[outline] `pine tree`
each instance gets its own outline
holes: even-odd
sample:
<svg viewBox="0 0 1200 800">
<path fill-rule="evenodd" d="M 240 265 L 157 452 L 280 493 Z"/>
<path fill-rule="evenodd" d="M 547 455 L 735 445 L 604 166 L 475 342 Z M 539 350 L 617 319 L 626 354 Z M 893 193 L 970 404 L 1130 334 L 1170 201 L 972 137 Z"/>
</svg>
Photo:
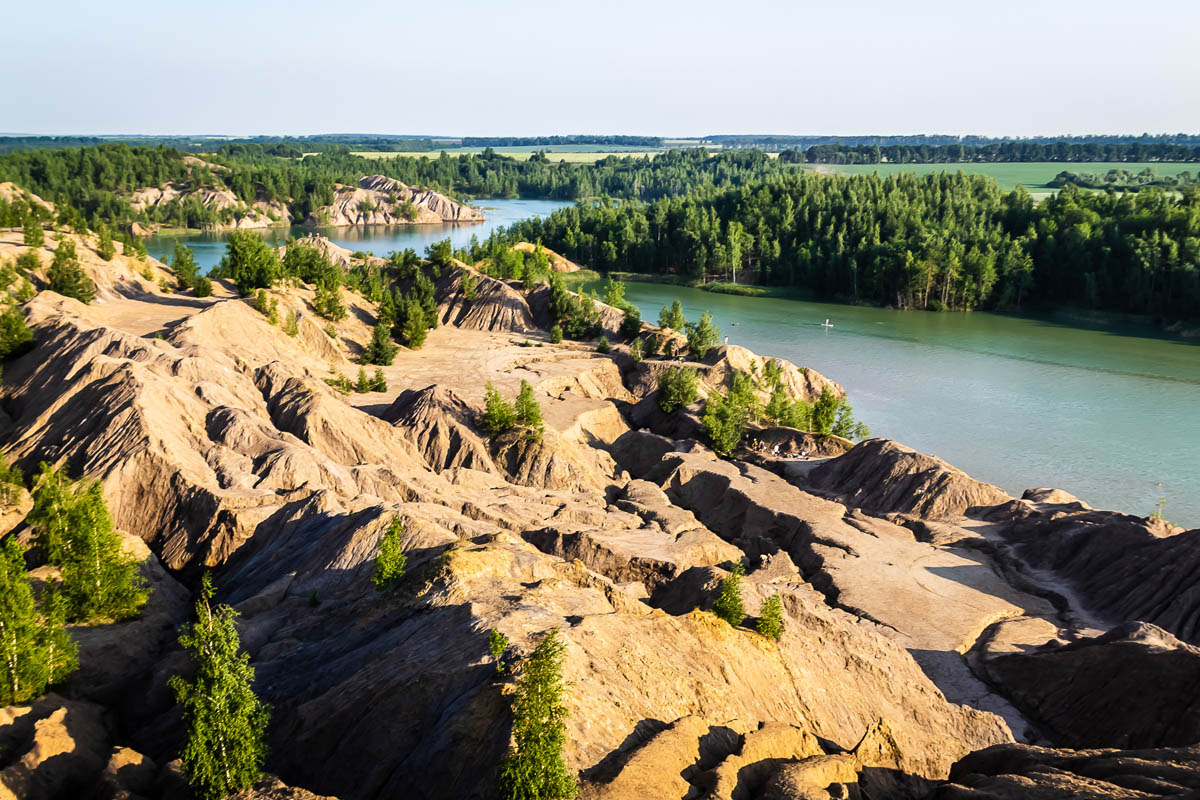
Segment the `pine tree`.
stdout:
<svg viewBox="0 0 1200 800">
<path fill-rule="evenodd" d="M 74 499 L 70 481 L 64 470 L 56 469 L 43 461 L 34 484 L 33 495 L 34 504 L 26 520 L 33 530 L 33 542 L 50 564 L 60 564 L 65 554 L 66 538 L 73 524 L 72 514 L 74 506 Z"/>
<path fill-rule="evenodd" d="M 0 547 L 0 705 L 10 705 L 26 702 L 40 695 L 48 684 L 63 680 L 77 665 L 75 646 L 66 633 L 62 620 L 61 606 L 54 596 L 54 587 L 47 588 L 46 611 L 39 615 L 26 567 L 24 552 L 15 537 L 9 536 Z"/>
<path fill-rule="evenodd" d="M 371 384 L 364 367 L 360 366 L 359 368 L 355 385 L 355 391 L 358 393 L 368 393 L 371 389 Z"/>
<path fill-rule="evenodd" d="M 31 216 L 25 219 L 23 227 L 23 240 L 26 247 L 33 248 L 41 248 L 44 244 L 44 232 L 41 223 Z"/>
<path fill-rule="evenodd" d="M 67 297 L 71 297 L 88 305 L 94 298 L 96 293 L 95 285 L 79 264 L 74 241 L 65 237 L 58 245 L 48 272 L 49 289 Z"/>
<path fill-rule="evenodd" d="M 561 325 L 555 323 L 550 330 L 550 342 L 553 344 L 561 343 L 563 338 L 563 331 Z"/>
<path fill-rule="evenodd" d="M 774 594 L 763 602 L 756 625 L 757 632 L 765 637 L 776 641 L 780 639 L 783 631 L 782 602 L 780 594 Z"/>
<path fill-rule="evenodd" d="M 364 362 L 368 364 L 385 365 L 391 365 L 393 361 L 398 348 L 392 340 L 390 324 L 381 318 L 374 327 L 371 341 L 367 348 L 363 358 Z"/>
<path fill-rule="evenodd" d="M 401 329 L 401 337 L 406 346 L 414 350 L 419 349 L 424 344 L 428 331 L 427 323 L 423 309 L 413 301 L 407 304 L 408 312 Z"/>
<path fill-rule="evenodd" d="M 314 300 L 314 308 L 317 314 L 331 321 L 339 321 L 345 319 L 347 315 L 347 310 L 341 298 L 340 288 L 336 285 L 330 286 L 322 282 L 317 288 Z"/>
<path fill-rule="evenodd" d="M 378 592 L 390 592 L 398 588 L 404 577 L 407 559 L 403 549 L 402 537 L 404 530 L 403 522 L 394 516 L 380 543 L 374 566 L 372 580 Z"/>
<path fill-rule="evenodd" d="M 377 367 L 372 378 L 371 387 L 372 391 L 379 392 L 387 392 L 387 381 L 381 369 Z"/>
<path fill-rule="evenodd" d="M 630 347 L 630 356 L 635 363 L 643 361 L 644 356 L 644 346 L 641 338 L 635 338 Z"/>
<path fill-rule="evenodd" d="M 285 318 L 283 329 L 287 335 L 293 337 L 297 336 L 299 332 L 298 319 L 296 312 L 293 310 L 289 310 Z"/>
<path fill-rule="evenodd" d="M 512 428 L 516 421 L 516 412 L 512 405 L 504 400 L 491 382 L 486 383 L 485 394 L 485 411 L 481 419 L 483 427 L 492 435 L 500 434 Z"/>
<path fill-rule="evenodd" d="M 6 359 L 24 350 L 33 339 L 33 333 L 26 322 L 25 315 L 19 306 L 9 305 L 0 314 L 0 360 Z"/>
<path fill-rule="evenodd" d="M 100 257 L 105 261 L 111 261 L 114 257 L 116 253 L 110 229 L 105 224 L 101 223 L 98 229 L 98 235 L 99 239 L 98 244 L 97 251 Z"/>
<path fill-rule="evenodd" d="M 720 342 L 720 329 L 712 323 L 712 318 L 709 312 L 705 311 L 696 323 L 689 323 L 685 325 L 688 347 L 694 359 L 703 359 L 711 349 L 715 348 Z"/>
<path fill-rule="evenodd" d="M 746 574 L 740 561 L 734 564 L 729 575 L 721 583 L 718 596 L 713 605 L 713 612 L 719 617 L 735 627 L 739 626 L 746 616 L 742 599 L 741 579 Z"/>
<path fill-rule="evenodd" d="M 254 674 L 247 654 L 239 654 L 240 641 L 236 626 L 237 611 L 227 605 L 211 606 L 214 590 L 210 576 L 205 573 L 196 607 L 197 621 L 185 626 L 178 640 L 190 657 L 196 674 L 190 684 L 178 675 L 171 677 L 170 686 L 182 708 L 187 737 L 182 753 L 183 773 L 198 800 L 217 800 L 248 787 L 259 779 L 266 754 L 265 735 L 271 709 L 255 696 L 252 686 Z"/>
<path fill-rule="evenodd" d="M 558 800 L 575 797 L 577 786 L 566 765 L 563 753 L 566 740 L 566 719 L 568 715 L 564 699 L 565 686 L 562 675 L 565 647 L 556 630 L 551 630 L 539 644 L 523 666 L 512 701 L 512 733 L 515 745 L 501 766 L 500 775 L 500 796 L 505 800 Z"/>
<path fill-rule="evenodd" d="M 529 428 L 529 439 L 540 440 L 544 432 L 544 428 L 540 406 L 534 396 L 532 386 L 523 379 L 514 406 L 516 422 Z"/>
<path fill-rule="evenodd" d="M 680 301 L 674 300 L 669 308 L 665 306 L 661 310 L 659 318 L 659 326 L 665 328 L 669 328 L 675 331 L 681 332 L 685 329 L 686 323 L 686 319 L 683 313 Z"/>
<path fill-rule="evenodd" d="M 180 242 L 176 242 L 171 265 L 174 269 L 182 288 L 195 288 L 197 281 L 198 266 L 195 261 L 193 250 Z"/>
</svg>

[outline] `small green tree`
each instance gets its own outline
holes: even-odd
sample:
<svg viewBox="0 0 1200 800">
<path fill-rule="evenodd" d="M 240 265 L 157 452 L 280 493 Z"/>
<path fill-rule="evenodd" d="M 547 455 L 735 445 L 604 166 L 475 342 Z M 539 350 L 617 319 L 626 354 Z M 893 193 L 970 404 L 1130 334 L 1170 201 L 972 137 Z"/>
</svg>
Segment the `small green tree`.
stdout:
<svg viewBox="0 0 1200 800">
<path fill-rule="evenodd" d="M 363 361 L 368 364 L 385 365 L 391 365 L 397 352 L 398 348 L 391 338 L 391 325 L 382 319 L 373 327 L 372 338 L 364 354 Z"/>
<path fill-rule="evenodd" d="M 276 251 L 267 244 L 261 235 L 251 231 L 237 231 L 229 235 L 226 246 L 226 251 L 214 273 L 217 277 L 230 279 L 235 283 L 240 293 L 247 294 L 258 288 L 270 288 L 281 276 L 281 267 Z"/>
<path fill-rule="evenodd" d="M 703 359 L 711 349 L 715 348 L 720 342 L 721 333 L 719 328 L 712 323 L 711 314 L 706 310 L 696 323 L 687 323 L 685 327 L 688 347 L 693 357 L 697 359 Z"/>
<path fill-rule="evenodd" d="M 743 603 L 741 581 L 745 574 L 744 567 L 740 562 L 735 562 L 729 574 L 721 583 L 718 596 L 713 605 L 713 612 L 719 617 L 735 627 L 739 626 L 746 616 Z"/>
<path fill-rule="evenodd" d="M 9 304 L 0 314 L 0 361 L 23 352 L 33 340 L 33 332 L 26 322 L 25 315 L 19 306 Z"/>
<path fill-rule="evenodd" d="M 505 401 L 493 384 L 489 380 L 485 388 L 485 410 L 481 420 L 483 426 L 492 436 L 502 433 L 513 427 L 516 422 L 516 411 L 512 405 Z"/>
<path fill-rule="evenodd" d="M 727 457 L 738 447 L 745 432 L 747 417 L 747 409 L 734 398 L 728 397 L 714 391 L 707 397 L 702 417 L 703 429 L 709 438 L 713 450 L 718 456 Z"/>
<path fill-rule="evenodd" d="M 668 414 L 695 401 L 697 396 L 697 374 L 693 368 L 674 368 L 662 372 L 659 376 L 657 387 L 657 404 L 662 411 Z"/>
<path fill-rule="evenodd" d="M 414 308 L 414 313 L 410 313 L 405 320 L 401 328 L 401 337 L 405 345 L 413 350 L 420 349 L 423 345 L 428 334 L 428 329 L 426 320 L 419 308 Z"/>
<path fill-rule="evenodd" d="M 403 547 L 403 538 L 404 526 L 399 517 L 393 517 L 380 543 L 374 566 L 372 578 L 377 592 L 393 592 L 399 587 L 405 575 L 407 560 Z"/>
<path fill-rule="evenodd" d="M 783 629 L 783 616 L 782 601 L 779 594 L 774 594 L 763 602 L 756 625 L 756 629 L 759 634 L 767 638 L 778 641 L 781 637 Z"/>
<path fill-rule="evenodd" d="M 681 332 L 685 329 L 687 322 L 682 310 L 680 301 L 674 300 L 670 307 L 664 306 L 660 313 L 658 323 L 660 327 L 667 328 Z"/>
<path fill-rule="evenodd" d="M 139 563 L 123 549 L 104 500 L 101 486 L 96 480 L 73 489 L 73 507 L 67 512 L 72 524 L 65 537 L 64 555 L 60 560 L 64 594 L 73 619 L 85 621 L 111 620 L 118 621 L 137 615 L 147 599 L 148 592 L 140 575 Z"/>
<path fill-rule="evenodd" d="M 283 328 L 284 332 L 289 336 L 293 337 L 297 336 L 299 332 L 298 319 L 296 312 L 290 308 L 285 317 Z"/>
<path fill-rule="evenodd" d="M 203 578 L 199 600 L 196 604 L 196 622 L 184 625 L 179 641 L 191 658 L 195 674 L 190 684 L 177 674 L 170 679 L 170 686 L 182 708 L 186 739 L 182 754 L 183 773 L 198 800 L 218 800 L 248 787 L 260 778 L 266 754 L 265 735 L 271 709 L 255 695 L 252 686 L 255 674 L 247 654 L 239 653 L 240 641 L 236 626 L 237 611 L 225 604 L 212 608 L 211 601 L 215 591 L 207 572 Z"/>
<path fill-rule="evenodd" d="M 210 279 L 202 276 L 195 279 L 193 286 L 194 295 L 198 298 L 210 297 L 212 294 L 212 283 Z"/>
<path fill-rule="evenodd" d="M 321 282 L 317 287 L 313 303 L 315 312 L 322 317 L 331 321 L 340 321 L 346 318 L 347 310 L 341 298 L 340 288 L 337 284 L 329 285 Z"/>
<path fill-rule="evenodd" d="M 100 257 L 105 261 L 111 261 L 115 256 L 116 252 L 110 229 L 105 224 L 101 223 L 98 229 L 98 242 L 97 251 Z"/>
<path fill-rule="evenodd" d="M 26 247 L 33 248 L 39 248 L 44 246 L 44 231 L 41 222 L 31 216 L 27 217 L 23 225 L 23 240 Z"/>
<path fill-rule="evenodd" d="M 544 428 L 540 406 L 535 398 L 532 386 L 523 379 L 514 405 L 515 418 L 518 423 L 530 429 L 530 439 L 540 440 L 544 432 Z"/>
<path fill-rule="evenodd" d="M 644 346 L 641 338 L 635 338 L 630 347 L 630 356 L 635 363 L 640 362 L 644 359 Z"/>
<path fill-rule="evenodd" d="M 174 249 L 171 265 L 175 271 L 180 284 L 183 288 L 195 288 L 198 272 L 198 266 L 195 261 L 193 251 L 181 242 L 176 242 Z"/>
<path fill-rule="evenodd" d="M 855 419 L 853 415 L 853 410 L 846 398 L 842 397 L 838 404 L 835 418 L 831 431 L 835 435 L 850 439 L 860 440 L 870 438 L 871 434 L 869 427 L 865 424 Z"/>
<path fill-rule="evenodd" d="M 601 335 L 597 341 L 597 352 L 607 355 L 611 353 L 611 346 L 606 335 Z"/>
<path fill-rule="evenodd" d="M 472 302 L 477 298 L 478 288 L 478 283 L 476 278 L 466 270 L 462 270 L 462 279 L 461 286 L 464 299 L 468 302 Z"/>
<path fill-rule="evenodd" d="M 840 399 L 829 387 L 825 385 L 812 409 L 811 424 L 813 432 L 823 435 L 828 435 L 832 433 L 835 425 Z"/>
<path fill-rule="evenodd" d="M 566 647 L 555 630 L 551 630 L 539 644 L 523 666 L 512 701 L 512 734 L 515 745 L 501 766 L 499 783 L 500 795 L 504 800 L 564 800 L 576 796 L 577 786 L 566 765 L 563 753 L 566 741 L 566 721 L 568 714 L 564 699 L 565 688 L 562 674 Z"/>
<path fill-rule="evenodd" d="M 361 366 L 359 368 L 355 385 L 355 391 L 358 393 L 368 393 L 371 389 L 371 383 L 364 368 Z"/>
<path fill-rule="evenodd" d="M 376 392 L 387 392 L 387 381 L 381 369 L 377 367 L 373 375 L 371 389 Z"/>
<path fill-rule="evenodd" d="M 58 245 L 48 272 L 48 281 L 50 290 L 87 304 L 94 299 L 96 292 L 95 285 L 78 262 L 75 244 L 72 239 L 64 238 Z"/>
<path fill-rule="evenodd" d="M 495 629 L 491 629 L 489 633 L 488 644 L 489 653 L 494 661 L 497 674 L 502 673 L 504 669 L 504 665 L 502 659 L 509 645 L 509 640 L 504 634 Z"/>
<path fill-rule="evenodd" d="M 563 338 L 563 331 L 561 325 L 555 323 L 550 330 L 550 342 L 554 344 L 561 343 Z"/>
<path fill-rule="evenodd" d="M 637 309 L 631 306 L 626 306 L 624 316 L 620 328 L 620 333 L 623 338 L 627 340 L 631 340 L 638 336 L 642 329 L 642 321 L 640 313 Z"/>
<path fill-rule="evenodd" d="M 40 695 L 48 684 L 60 681 L 77 667 L 75 646 L 65 632 L 58 601 L 53 598 L 53 588 L 47 588 L 46 609 L 39 614 L 26 568 L 24 552 L 14 536 L 8 536 L 0 547 L 0 704 L 9 705 L 26 702 Z"/>
</svg>

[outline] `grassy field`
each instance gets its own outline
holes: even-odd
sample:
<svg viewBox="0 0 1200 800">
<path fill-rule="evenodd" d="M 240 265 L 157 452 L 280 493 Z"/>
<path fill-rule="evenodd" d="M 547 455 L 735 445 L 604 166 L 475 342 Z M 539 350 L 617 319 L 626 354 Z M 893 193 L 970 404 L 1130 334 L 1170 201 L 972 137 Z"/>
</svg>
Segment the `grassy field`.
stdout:
<svg viewBox="0 0 1200 800">
<path fill-rule="evenodd" d="M 1160 175 L 1174 176 L 1184 171 L 1200 172 L 1200 163 L 1110 163 L 1106 162 L 1086 163 L 1032 162 L 1026 163 L 901 164 L 851 165 L 814 165 L 805 168 L 848 174 L 869 174 L 876 172 L 883 176 L 907 172 L 923 175 L 938 172 L 955 172 L 960 170 L 967 173 L 982 174 L 992 177 L 1007 191 L 1021 184 L 1033 195 L 1044 195 L 1057 191 L 1046 185 L 1061 171 L 1102 174 L 1112 169 L 1123 169 L 1136 173 L 1148 167 L 1153 169 Z"/>
</svg>

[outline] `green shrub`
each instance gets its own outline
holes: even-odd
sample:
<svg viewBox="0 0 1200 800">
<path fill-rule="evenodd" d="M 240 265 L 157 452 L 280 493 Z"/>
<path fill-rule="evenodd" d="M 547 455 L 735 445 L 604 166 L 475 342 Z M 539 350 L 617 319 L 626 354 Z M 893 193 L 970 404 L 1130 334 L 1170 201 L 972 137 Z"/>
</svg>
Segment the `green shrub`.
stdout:
<svg viewBox="0 0 1200 800">
<path fill-rule="evenodd" d="M 372 339 L 365 352 L 363 358 L 364 363 L 380 365 L 391 365 L 397 352 L 398 348 L 391 338 L 391 325 L 381 319 L 373 328 Z"/>
<path fill-rule="evenodd" d="M 597 352 L 607 355 L 611 353 L 611 346 L 606 336 L 602 335 L 598 338 L 597 347 Z"/>
<path fill-rule="evenodd" d="M 733 566 L 729 575 L 721 583 L 718 596 L 713 605 L 713 612 L 719 617 L 735 627 L 740 626 L 746 616 L 743 603 L 741 581 L 745 574 L 744 568 L 740 562 L 736 562 Z"/>
<path fill-rule="evenodd" d="M 519 391 L 514 404 L 514 410 L 516 422 L 529 428 L 528 438 L 539 442 L 544 432 L 544 428 L 540 406 L 534 396 L 532 386 L 526 381 L 522 379 Z"/>
<path fill-rule="evenodd" d="M 509 645 L 509 640 L 505 635 L 495 629 L 491 629 L 489 633 L 488 644 L 488 650 L 495 664 L 497 674 L 502 673 L 504 669 L 503 656 Z"/>
<path fill-rule="evenodd" d="M 399 517 L 394 517 L 391 522 L 380 543 L 374 566 L 372 580 L 378 593 L 395 591 L 400 585 L 405 575 L 407 559 L 403 549 L 402 536 L 405 528 Z"/>
<path fill-rule="evenodd" d="M 513 406 L 504 400 L 491 382 L 486 383 L 485 396 L 485 411 L 481 419 L 482 426 L 492 435 L 497 435 L 511 429 L 516 423 L 516 411 Z"/>
<path fill-rule="evenodd" d="M 689 351 L 695 359 L 702 360 L 710 350 L 719 345 L 721 337 L 720 329 L 712 323 L 710 312 L 705 311 L 696 323 L 687 323 L 685 327 Z"/>
<path fill-rule="evenodd" d="M 660 313 L 658 323 L 660 327 L 667 328 L 680 332 L 684 331 L 687 322 L 682 310 L 680 301 L 674 300 L 670 307 L 664 306 Z"/>
<path fill-rule="evenodd" d="M 759 634 L 765 637 L 776 641 L 780 639 L 783 631 L 782 601 L 779 594 L 774 594 L 763 602 L 756 625 L 756 629 Z"/>
<path fill-rule="evenodd" d="M 657 387 L 657 404 L 662 411 L 668 414 L 695 401 L 697 397 L 697 372 L 692 368 L 671 368 L 660 374 Z"/>
<path fill-rule="evenodd" d="M 566 764 L 563 752 L 565 746 L 567 710 L 564 699 L 564 683 L 562 675 L 565 647 L 556 630 L 551 630 L 524 663 L 512 700 L 512 734 L 515 744 L 500 768 L 499 793 L 502 800 L 564 800 L 576 796 L 577 786 Z"/>
<path fill-rule="evenodd" d="M 563 338 L 563 331 L 561 325 L 555 323 L 550 330 L 550 342 L 556 344 L 561 342 Z"/>
<path fill-rule="evenodd" d="M 48 281 L 50 290 L 87 304 L 95 298 L 96 286 L 79 264 L 74 241 L 65 237 L 58 245 L 48 272 Z"/>
</svg>

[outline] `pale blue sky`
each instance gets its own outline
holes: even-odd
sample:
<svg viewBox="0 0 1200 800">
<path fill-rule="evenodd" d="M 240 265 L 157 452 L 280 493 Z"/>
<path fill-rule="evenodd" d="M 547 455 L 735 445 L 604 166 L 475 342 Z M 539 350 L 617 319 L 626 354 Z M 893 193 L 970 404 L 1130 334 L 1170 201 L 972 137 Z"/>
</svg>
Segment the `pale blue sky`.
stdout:
<svg viewBox="0 0 1200 800">
<path fill-rule="evenodd" d="M 843 0 L 826 2 L 606 0 L 602 2 L 482 2 L 478 0 L 195 2 L 112 0 L 101 3 L 13 3 L 2 16 L 9 31 L 0 59 L 9 88 L 0 116 L 0 131 L 48 133 L 260 134 L 352 132 L 488 135 L 611 133 L 688 136 L 719 133 L 857 134 L 926 132 L 1022 135 L 1076 133 L 1200 132 L 1200 3 L 1195 0 L 1004 0 L 1000 2 Z"/>
</svg>

